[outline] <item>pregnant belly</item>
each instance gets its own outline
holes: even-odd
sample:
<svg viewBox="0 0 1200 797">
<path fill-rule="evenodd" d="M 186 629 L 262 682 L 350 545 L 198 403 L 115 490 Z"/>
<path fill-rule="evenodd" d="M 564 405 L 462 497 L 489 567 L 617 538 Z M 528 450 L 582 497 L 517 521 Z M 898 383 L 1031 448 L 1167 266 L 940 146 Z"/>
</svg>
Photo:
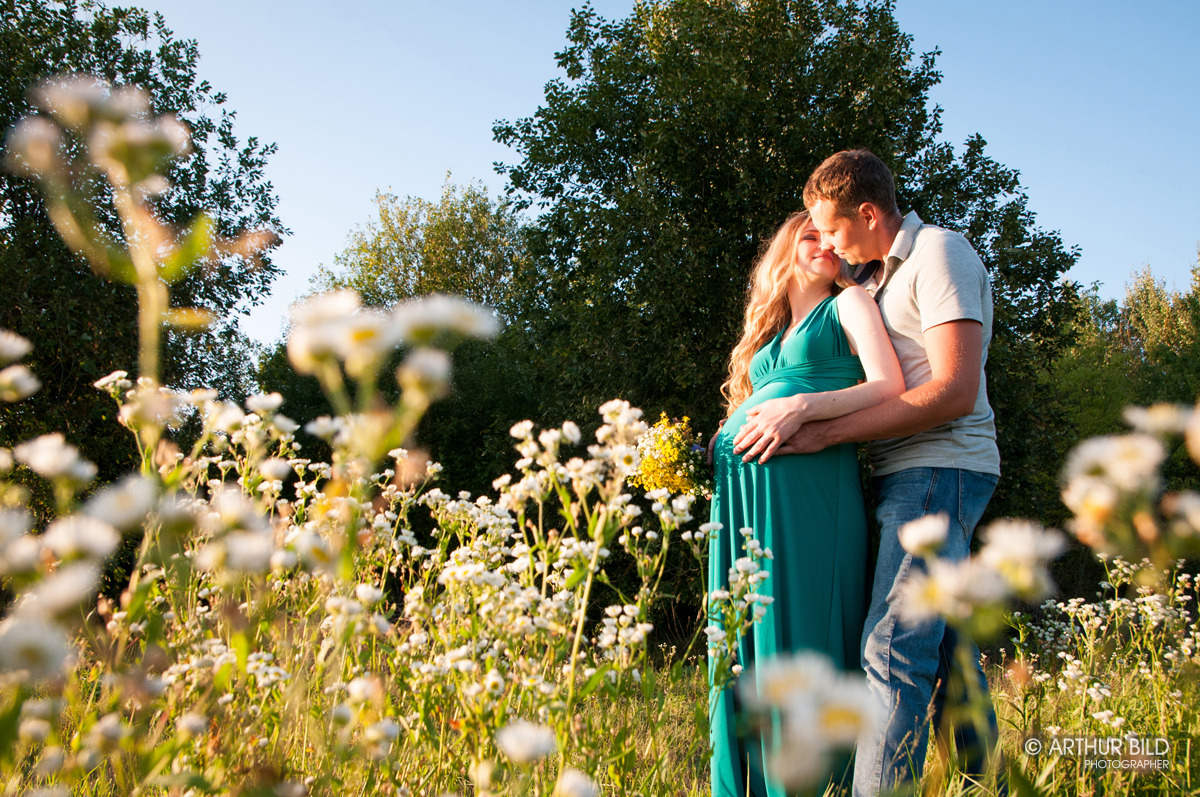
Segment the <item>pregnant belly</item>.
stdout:
<svg viewBox="0 0 1200 797">
<path fill-rule="evenodd" d="M 840 378 L 813 378 L 805 379 L 781 380 L 769 383 L 753 393 L 733 412 L 722 427 L 715 443 L 714 454 L 723 453 L 732 456 L 732 442 L 738 432 L 747 421 L 747 414 L 749 410 L 768 400 L 787 397 L 803 393 L 811 393 L 840 390 L 856 385 L 859 381 Z"/>
<path fill-rule="evenodd" d="M 776 382 L 766 386 L 761 390 L 754 393 L 735 409 L 722 427 L 715 443 L 714 454 L 718 459 L 723 459 L 723 455 L 732 456 L 733 440 L 748 420 L 747 413 L 750 409 L 770 399 L 782 398 L 810 391 L 803 389 L 805 385 L 786 382 Z"/>
</svg>

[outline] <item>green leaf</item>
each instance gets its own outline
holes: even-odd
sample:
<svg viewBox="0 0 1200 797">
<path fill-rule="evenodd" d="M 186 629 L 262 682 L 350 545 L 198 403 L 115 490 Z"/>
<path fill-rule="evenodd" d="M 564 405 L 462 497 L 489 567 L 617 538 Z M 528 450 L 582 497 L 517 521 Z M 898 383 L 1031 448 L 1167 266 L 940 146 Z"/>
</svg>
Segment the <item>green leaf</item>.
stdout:
<svg viewBox="0 0 1200 797">
<path fill-rule="evenodd" d="M 13 762 L 13 752 L 16 748 L 21 708 L 23 704 L 23 695 L 18 693 L 11 706 L 0 715 L 0 761 L 10 764 Z"/>
<path fill-rule="evenodd" d="M 575 569 L 564 585 L 564 590 L 570 591 L 584 581 L 588 574 L 587 568 L 583 567 Z"/>
<path fill-rule="evenodd" d="M 159 786 L 197 789 L 210 794 L 215 791 L 214 786 L 202 774 L 195 772 L 186 772 L 163 776 L 155 779 L 151 783 Z"/>
<path fill-rule="evenodd" d="M 234 665 L 231 663 L 225 663 L 217 672 L 214 677 L 214 689 L 220 693 L 224 693 L 228 691 L 231 680 Z"/>
<path fill-rule="evenodd" d="M 194 220 L 191 226 L 178 242 L 178 248 L 160 263 L 159 275 L 169 285 L 183 278 L 198 264 L 211 255 L 214 238 L 214 224 L 210 216 L 202 212 Z"/>
<path fill-rule="evenodd" d="M 249 642 L 244 631 L 238 631 L 231 636 L 230 643 L 231 648 L 236 652 L 238 669 L 245 674 L 249 651 Z"/>
<path fill-rule="evenodd" d="M 584 700 L 596 691 L 605 682 L 607 673 L 611 669 L 611 665 L 606 664 L 598 668 L 587 681 L 579 692 L 578 697 L 579 700 Z"/>
<path fill-rule="evenodd" d="M 1044 795 L 1028 777 L 1019 762 L 1013 761 L 1009 764 L 1008 773 L 1010 795 L 1014 797 L 1044 797 Z"/>
</svg>

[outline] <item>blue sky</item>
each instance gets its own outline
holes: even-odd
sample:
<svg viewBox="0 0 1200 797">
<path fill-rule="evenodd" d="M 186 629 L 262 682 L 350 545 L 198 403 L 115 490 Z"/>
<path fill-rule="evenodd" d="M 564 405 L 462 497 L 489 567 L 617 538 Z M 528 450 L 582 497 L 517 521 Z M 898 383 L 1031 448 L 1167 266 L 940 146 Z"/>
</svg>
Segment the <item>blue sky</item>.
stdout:
<svg viewBox="0 0 1200 797">
<path fill-rule="evenodd" d="M 255 310 L 244 326 L 251 336 L 268 343 L 279 337 L 288 304 L 306 290 L 319 264 L 329 265 L 353 228 L 369 219 L 376 190 L 435 199 L 449 172 L 456 183 L 479 181 L 499 195 L 505 183 L 491 168 L 495 161 L 513 161 L 513 153 L 490 138 L 493 121 L 531 115 L 541 102 L 543 85 L 558 74 L 553 55 L 561 47 L 573 2 L 566 0 L 370 0 L 348 0 L 337 8 L 310 0 L 132 0 L 133 4 L 161 12 L 177 36 L 197 39 L 201 56 L 199 74 L 229 96 L 228 105 L 239 113 L 238 131 L 279 145 L 267 171 L 280 197 L 279 214 L 292 233 L 274 256 L 285 271 L 267 304 Z M 939 48 L 943 79 L 930 98 L 943 107 L 944 138 L 958 145 L 976 131 L 985 137 L 991 157 L 1019 170 L 1040 226 L 1061 232 L 1066 244 L 1079 246 L 1083 255 L 1069 276 L 1086 284 L 1099 281 L 1105 298 L 1120 297 L 1132 272 L 1147 264 L 1171 287 L 1187 290 L 1200 239 L 1200 161 L 1193 144 L 1200 129 L 1200 51 L 1193 38 L 1200 25 L 1200 4 L 1192 0 L 1148 0 L 1139 7 L 1107 0 L 898 0 L 895 13 L 919 52 Z M 598 14 L 615 19 L 629 14 L 631 0 L 592 0 Z"/>
</svg>

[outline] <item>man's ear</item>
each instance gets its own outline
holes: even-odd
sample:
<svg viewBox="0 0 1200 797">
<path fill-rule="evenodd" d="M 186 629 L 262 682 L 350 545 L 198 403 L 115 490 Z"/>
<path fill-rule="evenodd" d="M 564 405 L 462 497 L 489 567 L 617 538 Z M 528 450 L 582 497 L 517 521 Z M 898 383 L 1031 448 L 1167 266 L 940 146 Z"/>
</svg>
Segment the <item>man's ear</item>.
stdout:
<svg viewBox="0 0 1200 797">
<path fill-rule="evenodd" d="M 877 207 L 873 203 L 865 202 L 858 207 L 859 215 L 865 222 L 869 230 L 874 230 L 881 219 L 881 215 Z"/>
</svg>

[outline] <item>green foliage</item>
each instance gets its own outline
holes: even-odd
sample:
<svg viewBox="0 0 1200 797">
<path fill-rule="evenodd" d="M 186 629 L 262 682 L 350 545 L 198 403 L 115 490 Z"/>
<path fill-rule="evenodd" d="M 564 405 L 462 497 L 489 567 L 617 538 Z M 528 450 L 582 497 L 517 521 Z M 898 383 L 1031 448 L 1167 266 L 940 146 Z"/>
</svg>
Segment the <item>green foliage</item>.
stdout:
<svg viewBox="0 0 1200 797">
<path fill-rule="evenodd" d="M 273 149 L 252 138 L 241 144 L 233 132 L 234 114 L 222 108 L 224 97 L 196 77 L 196 42 L 176 40 L 161 18 L 137 9 L 109 9 L 95 2 L 0 1 L 0 127 L 6 129 L 31 110 L 26 92 L 41 80 L 66 72 L 92 73 L 118 85 L 138 85 L 150 93 L 155 113 L 175 112 L 192 128 L 195 151 L 167 174 L 174 186 L 158 203 L 159 214 L 178 227 L 190 223 L 202 206 L 213 209 L 216 233 L 229 236 L 254 226 L 280 226 L 274 216 L 276 197 L 262 170 Z M 115 424 L 112 403 L 91 385 L 113 369 L 137 370 L 137 313 L 134 289 L 99 277 L 57 237 L 31 180 L 5 173 L 0 174 L 0 279 L 8 299 L 0 310 L 0 326 L 22 334 L 35 343 L 30 365 L 47 386 L 29 401 L 0 410 L 0 446 L 59 428 L 84 447 L 84 455 L 101 464 L 103 481 L 127 469 L 135 454 L 126 434 Z M 212 385 L 231 397 L 244 393 L 250 385 L 248 370 L 228 367 L 231 362 L 247 362 L 248 342 L 236 327 L 236 315 L 261 300 L 278 269 L 266 263 L 257 268 L 240 258 L 230 257 L 188 276 L 172 288 L 174 305 L 214 310 L 219 322 L 199 336 L 173 333 L 166 342 L 165 380 L 181 388 Z M 111 206 L 100 206 L 96 214 L 102 223 L 116 224 Z"/>
<path fill-rule="evenodd" d="M 1054 365 L 1053 378 L 1061 386 L 1073 434 L 1078 438 L 1123 432 L 1127 428 L 1122 415 L 1126 406 L 1162 403 L 1193 404 L 1200 395 L 1200 263 L 1192 269 L 1190 291 L 1173 291 L 1147 267 L 1133 274 L 1122 302 L 1100 300 L 1096 286 L 1079 295 L 1075 342 Z M 1189 464 L 1185 447 L 1179 440 L 1170 448 L 1163 472 L 1167 489 L 1198 489 L 1200 483 Z"/>
<path fill-rule="evenodd" d="M 1055 503 L 1054 480 L 1018 479 L 1031 466 L 1054 460 L 1066 449 L 1052 385 L 1041 379 L 1063 343 L 1059 331 L 1073 309 L 1071 287 L 1057 279 L 1076 259 L 1055 234 L 1036 229 L 1015 173 L 986 157 L 982 138 L 971 138 L 961 153 L 934 139 L 940 130 L 939 109 L 928 103 L 928 91 L 939 79 L 932 52 L 917 56 L 886 3 L 762 0 L 740 3 L 679 0 L 639 4 L 627 21 L 607 22 L 586 5 L 572 17 L 567 46 L 557 57 L 566 77 L 548 83 L 544 102 L 533 117 L 495 125 L 496 139 L 513 147 L 521 160 L 504 167 L 515 195 L 543 212 L 530 232 L 530 257 L 515 279 L 523 313 L 517 321 L 534 331 L 545 400 L 540 417 L 576 417 L 603 398 L 620 394 L 654 414 L 691 415 L 700 429 L 715 429 L 727 358 L 740 332 L 747 275 L 762 241 L 802 202 L 802 188 L 812 169 L 827 155 L 848 147 L 870 147 L 892 167 L 903 204 L 917 209 L 926 220 L 961 230 L 973 241 L 993 274 L 997 307 L 991 376 L 1006 473 L 993 507 L 1004 514 L 1030 514 Z"/>
<path fill-rule="evenodd" d="M 513 206 L 491 200 L 479 185 L 456 186 L 447 180 L 438 203 L 411 196 L 400 199 L 392 194 L 378 193 L 375 198 L 378 215 L 351 233 L 347 247 L 334 258 L 335 269 L 321 268 L 314 282 L 323 290 L 346 288 L 356 290 L 368 306 L 391 306 L 403 300 L 432 293 L 454 293 L 508 314 L 511 310 L 511 273 L 524 254 L 520 221 Z"/>
</svg>

